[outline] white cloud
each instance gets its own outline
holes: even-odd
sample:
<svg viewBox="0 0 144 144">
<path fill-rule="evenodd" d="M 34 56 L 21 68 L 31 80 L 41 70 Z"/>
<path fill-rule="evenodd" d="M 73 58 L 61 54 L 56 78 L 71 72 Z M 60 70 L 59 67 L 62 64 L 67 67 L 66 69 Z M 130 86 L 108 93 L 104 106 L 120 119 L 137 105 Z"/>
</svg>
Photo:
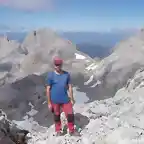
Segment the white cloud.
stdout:
<svg viewBox="0 0 144 144">
<path fill-rule="evenodd" d="M 3 5 L 9 7 L 18 9 L 22 10 L 31 11 L 46 10 L 49 10 L 53 8 L 52 2 L 54 1 L 52 0 L 0 0 L 0 5 Z"/>
</svg>

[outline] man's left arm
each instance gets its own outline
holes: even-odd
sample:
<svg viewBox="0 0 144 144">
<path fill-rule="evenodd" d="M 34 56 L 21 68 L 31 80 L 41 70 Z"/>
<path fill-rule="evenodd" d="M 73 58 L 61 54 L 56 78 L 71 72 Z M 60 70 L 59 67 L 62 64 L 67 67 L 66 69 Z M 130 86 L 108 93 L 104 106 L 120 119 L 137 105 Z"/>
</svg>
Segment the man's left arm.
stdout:
<svg viewBox="0 0 144 144">
<path fill-rule="evenodd" d="M 71 101 L 74 105 L 74 99 L 73 92 L 73 88 L 71 82 L 71 77 L 69 73 L 68 76 L 68 81 L 67 85 L 68 83 L 68 88 L 69 96 L 71 100 Z"/>
</svg>

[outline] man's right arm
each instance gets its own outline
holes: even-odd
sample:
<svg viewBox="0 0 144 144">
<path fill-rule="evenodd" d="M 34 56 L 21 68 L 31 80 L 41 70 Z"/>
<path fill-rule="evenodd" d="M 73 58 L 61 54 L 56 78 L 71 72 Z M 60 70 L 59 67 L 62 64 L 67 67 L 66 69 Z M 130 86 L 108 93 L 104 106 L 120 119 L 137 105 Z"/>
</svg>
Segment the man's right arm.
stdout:
<svg viewBox="0 0 144 144">
<path fill-rule="evenodd" d="M 47 77 L 47 81 L 46 90 L 46 94 L 48 98 L 48 105 L 51 104 L 50 92 L 51 88 L 52 81 L 51 78 L 51 74 L 49 73 Z"/>
<path fill-rule="evenodd" d="M 48 98 L 48 105 L 51 104 L 50 92 L 51 86 L 47 85 L 46 88 L 46 94 Z"/>
</svg>

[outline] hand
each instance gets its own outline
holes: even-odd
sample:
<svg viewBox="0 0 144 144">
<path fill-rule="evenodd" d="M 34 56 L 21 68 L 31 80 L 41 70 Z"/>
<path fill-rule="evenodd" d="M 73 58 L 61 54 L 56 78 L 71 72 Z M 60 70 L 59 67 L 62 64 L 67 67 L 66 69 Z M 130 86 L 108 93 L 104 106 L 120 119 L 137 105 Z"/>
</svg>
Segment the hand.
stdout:
<svg viewBox="0 0 144 144">
<path fill-rule="evenodd" d="M 75 104 L 75 100 L 73 99 L 71 99 L 72 106 L 73 105 Z"/>
<path fill-rule="evenodd" d="M 49 110 L 52 111 L 52 104 L 50 102 L 48 105 Z"/>
<path fill-rule="evenodd" d="M 52 107 L 52 105 L 50 104 L 48 104 L 48 108 L 51 109 Z"/>
</svg>

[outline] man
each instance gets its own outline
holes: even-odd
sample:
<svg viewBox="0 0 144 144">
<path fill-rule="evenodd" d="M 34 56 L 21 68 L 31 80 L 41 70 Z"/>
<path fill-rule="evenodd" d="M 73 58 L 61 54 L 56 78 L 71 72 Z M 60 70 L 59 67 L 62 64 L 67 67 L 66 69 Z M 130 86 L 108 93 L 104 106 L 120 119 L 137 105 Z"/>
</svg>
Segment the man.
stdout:
<svg viewBox="0 0 144 144">
<path fill-rule="evenodd" d="M 61 126 L 60 113 L 61 115 L 61 107 L 62 109 L 62 110 L 65 114 L 67 118 L 68 123 L 68 127 L 70 135 L 74 135 L 79 136 L 79 133 L 75 131 L 74 126 L 74 119 L 73 108 L 72 108 L 75 102 L 74 100 L 72 87 L 71 82 L 70 74 L 62 69 L 63 61 L 61 58 L 57 57 L 55 57 L 53 62 L 54 64 L 54 71 L 48 73 L 47 86 L 48 108 L 54 113 L 55 129 L 57 137 L 58 136 L 62 135 Z"/>
</svg>

